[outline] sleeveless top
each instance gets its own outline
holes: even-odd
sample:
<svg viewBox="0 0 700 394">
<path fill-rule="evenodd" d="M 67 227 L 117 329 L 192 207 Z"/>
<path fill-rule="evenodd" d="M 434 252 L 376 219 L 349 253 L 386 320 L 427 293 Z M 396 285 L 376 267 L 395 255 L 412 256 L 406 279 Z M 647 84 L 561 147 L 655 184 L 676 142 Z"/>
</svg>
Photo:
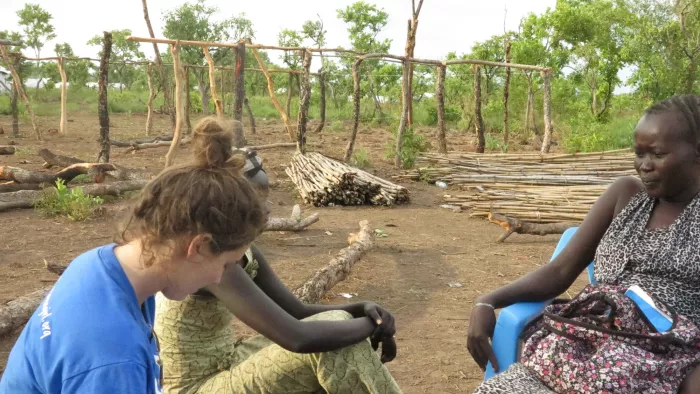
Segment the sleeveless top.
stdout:
<svg viewBox="0 0 700 394">
<path fill-rule="evenodd" d="M 696 324 L 700 325 L 700 193 L 696 196 L 674 222 L 666 228 L 646 229 L 653 209 L 657 202 L 643 190 L 633 197 L 627 205 L 613 220 L 598 246 L 595 258 L 595 279 L 602 283 L 627 286 L 638 285 L 647 292 L 654 295 Z"/>
<path fill-rule="evenodd" d="M 219 371 L 228 369 L 239 362 L 235 349 L 238 342 L 233 325 L 234 315 L 215 296 L 190 295 L 183 301 L 168 300 L 159 292 L 156 298 L 156 315 L 154 328 L 160 344 L 160 355 L 163 365 L 166 392 L 178 392 L 195 386 L 205 378 Z M 257 276 L 258 262 L 253 257 L 252 249 L 248 249 L 244 257 L 246 263 L 244 270 L 253 279 Z"/>
</svg>

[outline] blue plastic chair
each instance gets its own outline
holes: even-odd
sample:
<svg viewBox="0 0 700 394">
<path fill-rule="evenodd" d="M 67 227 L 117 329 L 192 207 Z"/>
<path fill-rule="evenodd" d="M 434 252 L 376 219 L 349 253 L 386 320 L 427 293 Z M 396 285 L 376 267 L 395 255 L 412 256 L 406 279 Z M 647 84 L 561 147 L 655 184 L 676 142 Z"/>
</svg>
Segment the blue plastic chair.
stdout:
<svg viewBox="0 0 700 394">
<path fill-rule="evenodd" d="M 552 300 L 541 302 L 524 302 L 511 305 L 501 310 L 498 316 L 493 338 L 492 343 L 493 348 L 499 367 L 499 372 L 506 370 L 509 366 L 517 361 L 520 351 L 520 342 L 519 337 L 525 326 L 532 321 L 542 313 L 544 309 Z M 563 233 L 551 258 L 550 261 L 554 259 L 564 248 L 571 239 L 577 228 L 570 228 Z M 594 276 L 594 263 L 592 262 L 587 268 L 588 277 L 590 283 L 596 283 Z M 489 361 L 484 378 L 486 380 L 496 375 Z"/>
</svg>

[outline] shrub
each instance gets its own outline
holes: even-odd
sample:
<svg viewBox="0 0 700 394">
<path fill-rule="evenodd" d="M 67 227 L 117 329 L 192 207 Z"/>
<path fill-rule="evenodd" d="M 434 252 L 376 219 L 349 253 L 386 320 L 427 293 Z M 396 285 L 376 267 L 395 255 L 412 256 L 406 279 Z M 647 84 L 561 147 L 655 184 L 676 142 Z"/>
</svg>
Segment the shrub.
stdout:
<svg viewBox="0 0 700 394">
<path fill-rule="evenodd" d="M 415 134 L 412 127 L 407 127 L 404 136 L 402 144 L 401 161 L 404 168 L 411 168 L 415 163 L 415 161 L 420 153 L 427 151 L 431 146 L 429 141 L 422 135 Z M 391 127 L 391 132 L 393 136 L 392 141 L 385 146 L 385 157 L 388 159 L 394 159 L 396 154 L 395 150 L 398 127 Z"/>
<path fill-rule="evenodd" d="M 94 215 L 98 207 L 102 205 L 103 199 L 85 194 L 80 186 L 69 190 L 62 179 L 57 179 L 55 188 L 48 188 L 44 190 L 42 195 L 35 205 L 35 209 L 46 216 L 64 216 L 74 221 L 83 221 Z"/>
</svg>

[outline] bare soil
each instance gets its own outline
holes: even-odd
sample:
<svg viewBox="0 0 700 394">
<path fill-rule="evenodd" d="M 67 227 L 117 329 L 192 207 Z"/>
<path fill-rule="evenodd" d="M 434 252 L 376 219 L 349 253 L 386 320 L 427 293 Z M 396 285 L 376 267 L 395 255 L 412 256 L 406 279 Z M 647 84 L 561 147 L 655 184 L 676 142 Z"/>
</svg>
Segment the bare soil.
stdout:
<svg viewBox="0 0 700 394">
<path fill-rule="evenodd" d="M 394 207 L 316 207 L 302 205 L 304 215 L 319 211 L 321 221 L 302 233 L 264 233 L 257 242 L 284 282 L 293 288 L 326 263 L 345 245 L 348 233 L 357 231 L 359 220 L 368 219 L 374 228 L 381 229 L 389 236 L 377 239 L 376 247 L 354 268 L 350 278 L 336 286 L 323 302 L 338 303 L 373 300 L 393 311 L 397 320 L 398 357 L 388 366 L 406 393 L 471 393 L 484 376 L 469 356 L 465 346 L 470 307 L 477 296 L 507 283 L 547 262 L 558 238 L 514 235 L 501 245 L 495 243 L 502 229 L 482 220 L 470 219 L 467 213 L 456 213 L 438 208 L 444 190 L 418 182 L 404 184 L 411 192 L 411 204 Z M 0 228 L 4 229 L 0 255 L 0 302 L 5 302 L 51 284 L 57 277 L 44 269 L 44 261 L 65 265 L 83 251 L 113 241 L 115 219 L 111 214 L 79 223 L 62 218 L 44 218 L 31 209 L 0 213 Z M 37 142 L 28 123 L 22 125 L 23 138 L 11 138 L 10 117 L 0 117 L 0 124 L 6 132 L 0 136 L 0 144 L 16 143 L 19 150 L 14 156 L 0 156 L 0 163 L 35 170 L 43 170 L 37 151 L 44 146 L 57 153 L 93 160 L 97 157 L 99 128 L 96 114 L 69 114 L 69 130 L 66 136 L 45 134 L 45 142 Z M 293 149 L 278 148 L 259 152 L 274 183 L 270 198 L 273 216 L 288 216 L 294 203 L 302 203 L 283 169 L 293 154 Z M 398 173 L 384 157 L 385 146 L 390 139 L 390 132 L 379 129 L 362 129 L 358 136 L 357 149 L 367 149 L 371 165 L 367 170 L 387 179 Z M 133 168 L 161 169 L 167 148 L 156 148 L 125 155 L 124 148 L 112 148 L 113 163 Z M 145 115 L 110 115 L 112 139 L 144 138 Z M 346 123 L 344 132 L 327 130 L 319 134 L 309 133 L 308 140 L 321 152 L 333 157 L 342 157 L 350 125 Z M 288 141 L 281 124 L 270 124 L 258 119 L 259 133 L 246 136 L 250 145 Z M 473 150 L 472 137 L 454 132 L 448 136 L 450 150 Z M 0 373 L 18 335 L 19 331 L 0 339 Z M 170 130 L 168 117 L 158 115 L 154 130 L 167 135 Z M 58 127 L 58 118 L 42 117 L 39 124 L 43 131 Z M 110 202 L 108 212 L 125 203 L 124 199 Z M 186 149 L 179 151 L 178 160 L 184 160 L 189 154 Z M 339 293 L 358 294 L 352 299 L 342 298 Z M 426 133 L 436 147 L 432 131 L 426 129 Z"/>
</svg>

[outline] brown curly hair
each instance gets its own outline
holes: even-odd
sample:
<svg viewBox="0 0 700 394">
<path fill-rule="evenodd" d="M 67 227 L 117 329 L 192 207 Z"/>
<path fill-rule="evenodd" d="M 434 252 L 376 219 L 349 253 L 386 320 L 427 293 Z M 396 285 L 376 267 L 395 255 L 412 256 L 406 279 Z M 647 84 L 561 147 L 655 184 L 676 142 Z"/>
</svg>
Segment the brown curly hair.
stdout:
<svg viewBox="0 0 700 394">
<path fill-rule="evenodd" d="M 144 252 L 149 256 L 143 262 L 148 267 L 159 259 L 154 252 L 155 247 L 171 247 L 187 238 L 202 234 L 209 234 L 211 251 L 217 254 L 238 249 L 251 243 L 265 228 L 267 217 L 257 192 L 242 173 L 246 157 L 232 152 L 233 131 L 225 129 L 216 118 L 205 118 L 196 125 L 192 142 L 194 154 L 194 161 L 168 168 L 147 184 L 138 197 L 120 232 L 119 243 L 125 243 L 141 237 Z"/>
</svg>

